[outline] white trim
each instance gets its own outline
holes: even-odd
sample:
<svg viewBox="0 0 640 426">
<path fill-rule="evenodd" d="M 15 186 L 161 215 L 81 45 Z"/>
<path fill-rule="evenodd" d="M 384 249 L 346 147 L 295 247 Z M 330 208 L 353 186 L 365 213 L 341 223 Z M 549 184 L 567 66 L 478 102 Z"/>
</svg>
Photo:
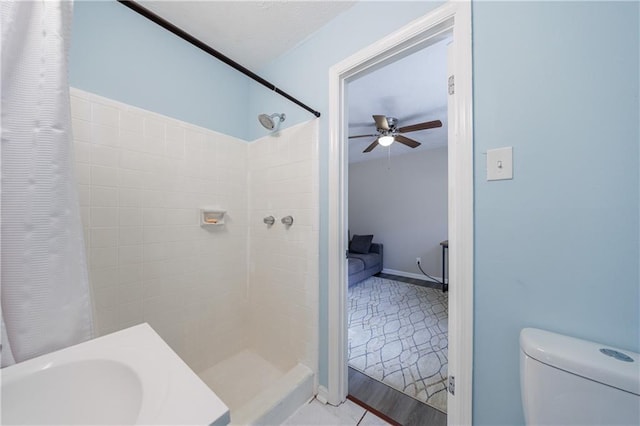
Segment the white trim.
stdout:
<svg viewBox="0 0 640 426">
<path fill-rule="evenodd" d="M 319 386 L 318 387 L 318 392 L 316 396 L 316 399 L 323 404 L 327 404 L 328 402 L 328 389 L 321 385 Z"/>
<path fill-rule="evenodd" d="M 451 283 L 449 298 L 449 373 L 456 376 L 456 396 L 448 395 L 448 425 L 472 425 L 473 283 L 473 155 L 472 122 L 471 4 L 469 0 L 447 3 L 426 15 L 332 67 L 329 72 L 329 129 L 330 133 L 328 199 L 328 346 L 328 402 L 335 405 L 341 403 L 347 396 L 346 269 L 345 257 L 347 234 L 345 220 L 347 216 L 346 183 L 347 176 L 346 127 L 344 120 L 345 83 L 364 70 L 423 47 L 444 31 L 453 31 L 452 55 L 455 78 L 455 95 L 450 97 L 449 138 L 449 251 Z"/>
<path fill-rule="evenodd" d="M 430 281 L 430 278 L 422 274 L 420 274 L 391 269 L 383 268 L 382 273 L 390 274 L 408 278 L 411 278 L 421 280 L 425 280 Z M 441 282 L 442 282 L 442 277 L 433 276 L 431 277 Z"/>
</svg>

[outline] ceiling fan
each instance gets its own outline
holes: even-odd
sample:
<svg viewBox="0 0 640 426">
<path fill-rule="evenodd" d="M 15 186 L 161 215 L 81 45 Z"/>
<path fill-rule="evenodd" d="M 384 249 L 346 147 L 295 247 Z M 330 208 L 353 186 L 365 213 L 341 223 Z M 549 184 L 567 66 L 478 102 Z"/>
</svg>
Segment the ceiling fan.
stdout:
<svg viewBox="0 0 640 426">
<path fill-rule="evenodd" d="M 349 136 L 349 139 L 365 137 L 377 137 L 362 153 L 371 152 L 377 145 L 388 146 L 396 141 L 412 148 L 416 148 L 422 144 L 402 134 L 406 133 L 434 128 L 442 127 L 442 122 L 438 120 L 424 122 L 397 128 L 397 118 L 380 115 L 373 115 L 378 134 L 373 134 Z"/>
</svg>

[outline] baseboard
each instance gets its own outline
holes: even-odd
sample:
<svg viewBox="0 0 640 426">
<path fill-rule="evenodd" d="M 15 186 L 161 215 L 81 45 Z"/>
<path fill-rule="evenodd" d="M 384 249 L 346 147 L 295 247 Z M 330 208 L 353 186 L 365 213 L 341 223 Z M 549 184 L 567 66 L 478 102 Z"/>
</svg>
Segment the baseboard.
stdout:
<svg viewBox="0 0 640 426">
<path fill-rule="evenodd" d="M 318 388 L 318 392 L 316 396 L 316 399 L 323 404 L 327 404 L 328 400 L 328 392 L 327 388 L 319 384 Z"/>
<path fill-rule="evenodd" d="M 391 269 L 384 268 L 381 273 L 383 273 L 401 276 L 403 277 L 424 280 L 431 281 L 431 279 L 423 274 L 419 274 L 402 271 Z M 434 276 L 432 277 L 441 282 L 442 282 L 442 277 Z"/>
</svg>

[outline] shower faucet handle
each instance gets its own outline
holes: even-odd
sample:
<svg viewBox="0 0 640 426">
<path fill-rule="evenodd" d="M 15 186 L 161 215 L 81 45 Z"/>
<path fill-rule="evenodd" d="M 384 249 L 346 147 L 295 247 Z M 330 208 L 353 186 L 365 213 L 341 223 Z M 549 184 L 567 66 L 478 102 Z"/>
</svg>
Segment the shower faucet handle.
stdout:
<svg viewBox="0 0 640 426">
<path fill-rule="evenodd" d="M 275 218 L 272 216 L 268 216 L 263 219 L 263 222 L 269 226 L 272 226 L 275 222 Z"/>
<path fill-rule="evenodd" d="M 293 220 L 294 221 L 292 216 L 286 216 L 281 219 L 281 221 L 282 223 L 287 226 L 291 226 L 293 224 Z"/>
</svg>

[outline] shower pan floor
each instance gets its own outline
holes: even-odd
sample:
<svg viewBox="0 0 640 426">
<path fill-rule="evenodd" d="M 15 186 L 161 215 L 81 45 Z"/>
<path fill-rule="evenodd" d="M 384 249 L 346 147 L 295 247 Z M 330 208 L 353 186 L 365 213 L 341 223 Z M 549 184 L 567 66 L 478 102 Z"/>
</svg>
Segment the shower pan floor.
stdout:
<svg viewBox="0 0 640 426">
<path fill-rule="evenodd" d="M 268 387 L 286 373 L 267 361 L 256 353 L 249 350 L 244 350 L 199 373 L 200 378 L 219 396 L 232 412 L 239 409 Z"/>
<path fill-rule="evenodd" d="M 263 358 L 257 353 L 251 350 L 244 350 L 199 373 L 200 378 L 221 398 L 230 409 L 231 419 L 231 425 L 264 424 L 280 424 L 294 413 L 300 407 L 314 396 L 314 374 L 310 369 L 302 364 L 297 364 L 285 372 Z"/>
</svg>

